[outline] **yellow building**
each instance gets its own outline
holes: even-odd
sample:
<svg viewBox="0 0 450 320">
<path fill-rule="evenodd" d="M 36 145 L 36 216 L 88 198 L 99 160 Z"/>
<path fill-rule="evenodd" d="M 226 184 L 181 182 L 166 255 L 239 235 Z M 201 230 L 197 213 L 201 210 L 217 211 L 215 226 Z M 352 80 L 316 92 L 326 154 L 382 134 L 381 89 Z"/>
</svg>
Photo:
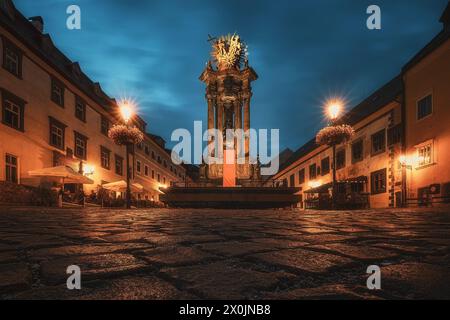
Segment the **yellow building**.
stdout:
<svg viewBox="0 0 450 320">
<path fill-rule="evenodd" d="M 337 147 L 337 180 L 344 195 L 350 198 L 356 193 L 356 198 L 367 197 L 369 207 L 377 208 L 423 204 L 430 200 L 437 203 L 450 202 L 450 123 L 450 47 L 449 34 L 450 6 L 448 5 L 441 18 L 443 30 L 409 62 L 403 67 L 401 75 L 389 83 L 344 116 L 342 122 L 352 125 L 357 133 L 349 143 Z M 332 156 L 331 149 L 323 146 L 317 146 L 314 139 L 301 147 L 284 165 L 272 179 L 283 181 L 285 185 L 301 187 L 302 202 L 298 205 L 303 208 L 316 207 L 321 194 L 329 193 L 332 181 L 330 160 Z"/>
<path fill-rule="evenodd" d="M 89 193 L 106 183 L 125 180 L 125 147 L 116 146 L 108 136 L 109 128 L 120 121 L 117 102 L 105 94 L 99 84 L 92 81 L 83 73 L 78 63 L 73 62 L 55 47 L 49 35 L 43 33 L 43 20 L 39 17 L 26 19 L 14 6 L 11 0 L 1 1 L 0 12 L 0 98 L 2 108 L 0 128 L 0 180 L 27 185 L 38 186 L 43 179 L 29 177 L 29 171 L 61 165 L 69 165 L 76 171 L 82 171 L 96 183 L 85 186 L 85 192 Z M 146 135 L 145 145 L 150 155 L 142 154 L 138 151 L 131 163 L 137 163 L 137 158 L 141 159 L 143 168 L 152 163 L 152 169 L 168 183 L 185 180 L 185 168 L 173 165 L 166 150 L 155 142 L 155 136 Z M 157 177 L 149 176 L 140 181 L 146 191 L 142 196 L 156 199 L 160 185 L 157 181 Z M 134 121 L 142 131 L 146 130 L 146 123 L 138 117 Z M 157 160 L 152 162 L 154 154 L 156 159 L 164 158 L 163 164 L 159 165 Z M 133 175 L 138 177 L 139 173 Z"/>
<path fill-rule="evenodd" d="M 336 160 L 337 180 L 342 194 L 355 197 L 353 205 L 361 207 L 368 205 L 375 208 L 401 205 L 401 187 L 402 171 L 395 159 L 401 154 L 401 105 L 400 101 L 402 85 L 400 76 L 391 81 L 341 118 L 340 122 L 352 125 L 356 134 L 350 142 L 337 146 Z M 320 196 L 328 193 L 332 183 L 332 148 L 317 145 L 313 139 L 294 153 L 292 157 L 283 165 L 277 175 L 272 178 L 278 180 L 291 187 L 301 187 L 302 202 L 298 205 L 303 208 L 316 208 Z"/>
<path fill-rule="evenodd" d="M 441 32 L 414 57 L 403 69 L 406 126 L 405 153 L 405 169 L 407 197 L 410 204 L 420 199 L 434 198 L 433 202 L 449 202 L 450 192 L 450 57 L 450 5 L 448 5 L 440 21 L 444 24 Z"/>
</svg>

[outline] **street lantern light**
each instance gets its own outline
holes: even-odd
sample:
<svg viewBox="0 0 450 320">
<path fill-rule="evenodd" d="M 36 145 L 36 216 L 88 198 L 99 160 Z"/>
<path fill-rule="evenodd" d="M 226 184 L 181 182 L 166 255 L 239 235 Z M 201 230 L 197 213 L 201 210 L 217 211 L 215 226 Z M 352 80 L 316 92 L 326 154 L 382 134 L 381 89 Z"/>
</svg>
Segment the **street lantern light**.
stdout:
<svg viewBox="0 0 450 320">
<path fill-rule="evenodd" d="M 126 124 L 128 124 L 130 119 L 133 117 L 134 113 L 134 109 L 132 103 L 129 101 L 125 100 L 119 103 L 119 107 L 122 118 Z"/>
<path fill-rule="evenodd" d="M 343 103 L 341 100 L 337 99 L 333 99 L 333 100 L 328 101 L 326 105 L 327 117 L 333 122 L 338 118 L 341 113 L 343 109 Z"/>
</svg>

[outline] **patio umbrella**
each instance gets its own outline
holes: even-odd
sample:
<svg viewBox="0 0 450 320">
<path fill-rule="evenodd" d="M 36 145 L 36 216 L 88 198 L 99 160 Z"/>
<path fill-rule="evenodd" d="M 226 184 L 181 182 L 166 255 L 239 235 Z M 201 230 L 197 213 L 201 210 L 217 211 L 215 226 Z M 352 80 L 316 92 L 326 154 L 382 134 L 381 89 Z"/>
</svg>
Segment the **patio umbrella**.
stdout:
<svg viewBox="0 0 450 320">
<path fill-rule="evenodd" d="M 126 182 L 124 180 L 120 180 L 120 181 L 115 182 L 102 185 L 102 188 L 108 190 L 118 192 L 126 192 L 127 186 Z M 132 183 L 130 186 L 132 192 L 136 193 L 140 193 L 143 192 L 143 186 L 137 183 Z"/>
<path fill-rule="evenodd" d="M 61 179 L 63 184 L 94 184 L 94 181 L 83 175 L 77 172 L 68 166 L 56 166 L 58 167 L 45 168 L 32 171 L 29 171 L 29 175 L 35 177 L 43 177 L 50 178 Z"/>
</svg>

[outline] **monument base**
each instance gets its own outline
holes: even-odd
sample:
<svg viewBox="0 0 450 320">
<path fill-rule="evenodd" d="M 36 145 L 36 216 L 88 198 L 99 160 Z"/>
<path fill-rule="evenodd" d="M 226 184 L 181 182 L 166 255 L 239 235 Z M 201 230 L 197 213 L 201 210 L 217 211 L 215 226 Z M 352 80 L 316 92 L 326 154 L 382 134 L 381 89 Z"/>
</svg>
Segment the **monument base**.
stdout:
<svg viewBox="0 0 450 320">
<path fill-rule="evenodd" d="M 165 194 L 160 196 L 160 200 L 167 205 L 171 207 L 190 208 L 213 208 L 236 209 L 259 209 L 282 208 L 290 207 L 295 205 L 301 200 L 299 195 L 294 195 L 301 190 L 298 188 L 277 188 L 255 187 L 236 187 L 230 188 L 210 187 L 206 188 L 198 187 L 190 188 L 172 187 L 165 190 Z"/>
</svg>

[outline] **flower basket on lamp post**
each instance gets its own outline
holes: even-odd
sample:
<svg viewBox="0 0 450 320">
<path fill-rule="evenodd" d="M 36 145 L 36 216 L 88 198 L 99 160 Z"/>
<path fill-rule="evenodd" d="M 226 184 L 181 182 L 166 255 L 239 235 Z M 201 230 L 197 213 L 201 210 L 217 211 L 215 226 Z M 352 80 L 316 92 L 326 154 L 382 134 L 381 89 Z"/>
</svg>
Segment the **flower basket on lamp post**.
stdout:
<svg viewBox="0 0 450 320">
<path fill-rule="evenodd" d="M 132 208 L 131 207 L 131 200 L 130 173 L 129 156 L 131 151 L 131 147 L 142 142 L 144 140 L 144 136 L 142 132 L 136 127 L 132 127 L 128 125 L 115 125 L 109 130 L 108 135 L 114 142 L 116 144 L 122 146 L 126 146 L 126 180 L 127 184 L 126 199 L 126 204 L 128 209 Z"/>
<path fill-rule="evenodd" d="M 354 129 L 349 125 L 344 124 L 338 125 L 336 121 L 339 114 L 342 108 L 341 104 L 338 102 L 331 102 L 328 107 L 328 113 L 330 120 L 330 125 L 319 131 L 319 132 L 316 136 L 316 143 L 319 145 L 326 145 L 332 147 L 333 156 L 332 165 L 333 178 L 332 187 L 332 208 L 336 210 L 336 196 L 337 192 L 336 187 L 336 146 L 340 144 L 348 142 L 354 135 L 355 133 Z"/>
</svg>

